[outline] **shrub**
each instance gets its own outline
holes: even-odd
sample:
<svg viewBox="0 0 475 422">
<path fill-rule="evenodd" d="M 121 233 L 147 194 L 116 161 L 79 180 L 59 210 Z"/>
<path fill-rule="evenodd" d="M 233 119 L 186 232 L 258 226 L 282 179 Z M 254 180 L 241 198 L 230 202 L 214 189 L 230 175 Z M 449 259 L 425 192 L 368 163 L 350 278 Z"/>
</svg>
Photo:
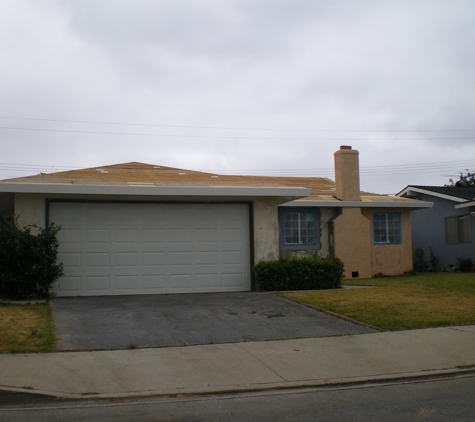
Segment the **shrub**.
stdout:
<svg viewBox="0 0 475 422">
<path fill-rule="evenodd" d="M 429 254 L 430 256 L 429 261 L 432 271 L 437 271 L 437 267 L 439 262 L 438 258 L 436 257 L 431 247 L 429 247 Z"/>
<path fill-rule="evenodd" d="M 419 272 L 424 271 L 426 270 L 427 266 L 426 262 L 424 260 L 424 252 L 422 248 L 417 248 L 415 251 L 413 259 L 413 266 L 414 270 Z"/>
<path fill-rule="evenodd" d="M 13 299 L 48 298 L 52 296 L 51 287 L 53 282 L 63 275 L 63 265 L 56 263 L 59 244 L 56 237 L 60 227 L 53 224 L 44 229 L 34 226 L 27 226 L 21 229 L 17 227 L 17 218 L 5 218 L 0 216 L 0 296 Z"/>
<path fill-rule="evenodd" d="M 264 291 L 302 290 L 325 289 L 336 288 L 341 287 L 341 283 L 344 271 L 344 264 L 340 259 L 336 258 L 281 258 L 276 260 L 264 261 L 260 261 L 255 267 L 255 272 L 257 279 L 258 289 Z"/>
<path fill-rule="evenodd" d="M 473 263 L 471 258 L 467 257 L 458 257 L 456 260 L 456 265 L 461 272 L 470 272 L 473 266 Z"/>
</svg>

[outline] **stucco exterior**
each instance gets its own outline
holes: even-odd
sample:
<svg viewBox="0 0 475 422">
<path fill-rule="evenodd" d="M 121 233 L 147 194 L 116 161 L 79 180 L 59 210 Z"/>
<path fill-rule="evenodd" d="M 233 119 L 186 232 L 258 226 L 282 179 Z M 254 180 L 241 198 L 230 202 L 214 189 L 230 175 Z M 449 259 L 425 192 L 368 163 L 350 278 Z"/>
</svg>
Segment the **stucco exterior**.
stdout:
<svg viewBox="0 0 475 422">
<path fill-rule="evenodd" d="M 335 218 L 333 223 L 334 231 L 334 255 L 343 261 L 345 265 L 345 278 L 369 278 L 373 276 L 371 253 L 371 220 L 363 215 L 360 208 L 345 208 L 339 216 Z"/>
<path fill-rule="evenodd" d="M 429 261 L 429 247 L 433 249 L 434 254 L 439 261 L 438 269 L 449 268 L 456 265 L 456 261 L 458 257 L 470 257 L 475 263 L 475 249 L 474 245 L 475 235 L 475 216 L 470 213 L 474 211 L 475 207 L 471 209 L 465 208 L 456 209 L 453 201 L 429 195 L 421 194 L 420 199 L 433 202 L 434 204 L 433 208 L 419 211 L 411 213 L 411 220 L 413 244 L 413 254 L 417 248 L 421 248 L 424 252 L 424 260 Z M 472 241 L 468 243 L 447 244 L 445 236 L 445 218 L 468 215 L 471 220 L 471 227 Z"/>
<path fill-rule="evenodd" d="M 375 244 L 371 236 L 372 276 L 380 274 L 391 276 L 401 275 L 412 270 L 413 267 L 412 254 L 411 225 L 410 220 L 411 218 L 409 210 L 393 210 L 401 213 L 401 232 L 402 238 L 400 244 L 389 244 L 381 245 Z M 369 220 L 372 221 L 372 214 L 375 212 L 385 212 L 385 209 L 365 209 L 362 214 Z"/>
</svg>

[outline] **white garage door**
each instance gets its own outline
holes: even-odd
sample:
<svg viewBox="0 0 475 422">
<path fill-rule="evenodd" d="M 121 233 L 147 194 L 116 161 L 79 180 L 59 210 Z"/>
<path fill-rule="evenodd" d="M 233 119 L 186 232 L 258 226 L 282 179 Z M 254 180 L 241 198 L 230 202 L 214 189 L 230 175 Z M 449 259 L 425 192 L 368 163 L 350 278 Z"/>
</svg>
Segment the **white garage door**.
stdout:
<svg viewBox="0 0 475 422">
<path fill-rule="evenodd" d="M 49 207 L 49 221 L 62 226 L 57 238 L 60 244 L 58 258 L 64 265 L 64 276 L 55 283 L 54 290 L 57 296 L 83 296 L 199 292 L 246 291 L 251 289 L 250 262 L 249 209 L 247 204 L 167 204 L 50 202 Z"/>
</svg>

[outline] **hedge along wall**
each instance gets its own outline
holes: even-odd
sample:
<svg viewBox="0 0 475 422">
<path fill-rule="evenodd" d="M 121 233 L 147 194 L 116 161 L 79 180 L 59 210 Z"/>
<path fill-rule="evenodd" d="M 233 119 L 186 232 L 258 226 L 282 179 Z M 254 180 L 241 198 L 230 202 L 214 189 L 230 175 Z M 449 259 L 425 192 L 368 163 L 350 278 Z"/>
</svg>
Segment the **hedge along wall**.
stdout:
<svg viewBox="0 0 475 422">
<path fill-rule="evenodd" d="M 344 270 L 344 264 L 339 258 L 280 258 L 280 259 L 267 261 L 261 261 L 254 267 L 255 271 L 258 290 L 263 291 L 306 290 L 311 290 L 337 288 L 341 287 Z"/>
<path fill-rule="evenodd" d="M 14 299 L 48 298 L 52 296 L 51 286 L 63 273 L 63 265 L 57 263 L 57 253 L 59 245 L 56 236 L 60 228 L 52 224 L 45 229 L 34 226 L 28 226 L 21 229 L 17 227 L 17 218 L 5 218 L 0 215 L 0 297 Z"/>
</svg>

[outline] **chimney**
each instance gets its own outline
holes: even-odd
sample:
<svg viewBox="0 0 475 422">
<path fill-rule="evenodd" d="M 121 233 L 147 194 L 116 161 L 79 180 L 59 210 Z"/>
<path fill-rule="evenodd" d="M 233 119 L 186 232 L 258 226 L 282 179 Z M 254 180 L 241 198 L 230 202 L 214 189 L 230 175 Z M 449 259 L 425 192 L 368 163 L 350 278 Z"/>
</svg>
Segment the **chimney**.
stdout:
<svg viewBox="0 0 475 422">
<path fill-rule="evenodd" d="M 341 146 L 339 150 L 334 153 L 335 167 L 335 181 L 336 187 L 335 196 L 342 201 L 361 201 L 360 193 L 359 172 L 359 151 L 353 150 L 351 146 Z"/>
</svg>

